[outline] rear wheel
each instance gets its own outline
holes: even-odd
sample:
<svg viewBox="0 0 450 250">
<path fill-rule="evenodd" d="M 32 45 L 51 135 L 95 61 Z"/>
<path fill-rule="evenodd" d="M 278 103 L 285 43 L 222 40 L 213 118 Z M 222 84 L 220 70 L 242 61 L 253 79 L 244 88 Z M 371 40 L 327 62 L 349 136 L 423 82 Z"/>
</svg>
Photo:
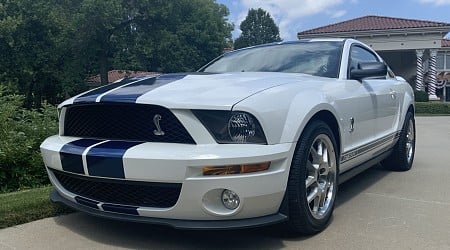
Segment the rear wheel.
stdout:
<svg viewBox="0 0 450 250">
<path fill-rule="evenodd" d="M 313 234 L 321 231 L 326 228 L 331 217 L 334 207 L 337 190 L 338 165 L 336 145 L 336 141 L 330 128 L 327 124 L 321 121 L 312 121 L 305 129 L 299 141 L 292 161 L 288 184 L 289 216 L 289 225 L 292 231 L 307 234 Z"/>
<path fill-rule="evenodd" d="M 406 115 L 404 124 L 398 140 L 395 146 L 391 155 L 386 159 L 382 161 L 382 164 L 385 168 L 396 171 L 406 171 L 411 169 L 414 158 L 415 152 L 415 143 L 416 139 L 415 124 L 414 116 L 412 112 L 408 112 Z"/>
</svg>

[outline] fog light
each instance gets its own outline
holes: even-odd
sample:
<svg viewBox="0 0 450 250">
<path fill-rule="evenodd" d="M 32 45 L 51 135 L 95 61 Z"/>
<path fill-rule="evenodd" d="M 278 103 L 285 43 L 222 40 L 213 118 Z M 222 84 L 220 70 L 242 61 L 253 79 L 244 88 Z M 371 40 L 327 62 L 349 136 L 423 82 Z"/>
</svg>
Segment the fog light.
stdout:
<svg viewBox="0 0 450 250">
<path fill-rule="evenodd" d="M 226 189 L 222 192 L 222 202 L 224 206 L 228 209 L 233 210 L 237 208 L 239 206 L 240 202 L 239 196 L 234 192 L 230 190 Z"/>
</svg>

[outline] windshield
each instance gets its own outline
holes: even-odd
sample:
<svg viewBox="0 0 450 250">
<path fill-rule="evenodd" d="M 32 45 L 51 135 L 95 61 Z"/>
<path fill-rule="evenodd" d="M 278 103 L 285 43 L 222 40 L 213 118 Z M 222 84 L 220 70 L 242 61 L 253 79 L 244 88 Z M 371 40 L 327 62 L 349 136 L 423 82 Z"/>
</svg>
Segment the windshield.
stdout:
<svg viewBox="0 0 450 250">
<path fill-rule="evenodd" d="M 287 44 L 280 44 L 257 47 L 234 51 L 223 55 L 200 70 L 201 72 L 214 73 L 239 72 L 274 72 L 297 73 L 303 73 L 318 76 L 334 78 L 338 77 L 341 55 L 342 54 L 343 42 L 329 41 L 321 42 L 302 42 Z"/>
</svg>

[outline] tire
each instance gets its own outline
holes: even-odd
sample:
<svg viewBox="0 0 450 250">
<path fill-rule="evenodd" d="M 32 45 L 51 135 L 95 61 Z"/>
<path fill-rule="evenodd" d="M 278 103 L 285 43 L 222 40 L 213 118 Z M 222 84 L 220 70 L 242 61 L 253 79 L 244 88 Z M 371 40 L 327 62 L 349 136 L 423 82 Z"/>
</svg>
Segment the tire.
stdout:
<svg viewBox="0 0 450 250">
<path fill-rule="evenodd" d="M 399 139 L 393 149 L 392 153 L 389 157 L 382 161 L 382 165 L 387 169 L 395 171 L 407 171 L 411 169 L 413 162 L 415 154 L 416 131 L 415 130 L 415 121 L 413 113 L 409 110 L 405 117 L 405 121 L 401 130 Z"/>
<path fill-rule="evenodd" d="M 287 187 L 289 211 L 289 220 L 287 224 L 292 232 L 306 234 L 315 234 L 325 229 L 329 222 L 334 208 L 338 184 L 338 155 L 336 141 L 330 127 L 322 121 L 316 120 L 307 125 L 297 144 L 291 165 Z"/>
</svg>

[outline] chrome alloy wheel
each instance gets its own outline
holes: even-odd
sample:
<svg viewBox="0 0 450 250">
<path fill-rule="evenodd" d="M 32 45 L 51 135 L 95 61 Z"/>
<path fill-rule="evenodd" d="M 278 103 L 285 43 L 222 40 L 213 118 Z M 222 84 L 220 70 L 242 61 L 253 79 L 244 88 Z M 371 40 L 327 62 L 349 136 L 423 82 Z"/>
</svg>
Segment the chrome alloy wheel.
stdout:
<svg viewBox="0 0 450 250">
<path fill-rule="evenodd" d="M 312 216 L 316 219 L 320 219 L 324 218 L 332 206 L 332 202 L 334 198 L 336 190 L 336 156 L 333 144 L 328 136 L 324 134 L 319 134 L 314 140 L 309 152 L 306 170 L 306 179 L 305 181 L 307 202 Z"/>
<path fill-rule="evenodd" d="M 414 151 L 415 141 L 415 134 L 414 123 L 412 119 L 410 119 L 408 123 L 408 126 L 406 130 L 406 146 L 405 144 L 406 150 L 406 157 L 408 164 L 410 164 L 412 160 Z"/>
</svg>

